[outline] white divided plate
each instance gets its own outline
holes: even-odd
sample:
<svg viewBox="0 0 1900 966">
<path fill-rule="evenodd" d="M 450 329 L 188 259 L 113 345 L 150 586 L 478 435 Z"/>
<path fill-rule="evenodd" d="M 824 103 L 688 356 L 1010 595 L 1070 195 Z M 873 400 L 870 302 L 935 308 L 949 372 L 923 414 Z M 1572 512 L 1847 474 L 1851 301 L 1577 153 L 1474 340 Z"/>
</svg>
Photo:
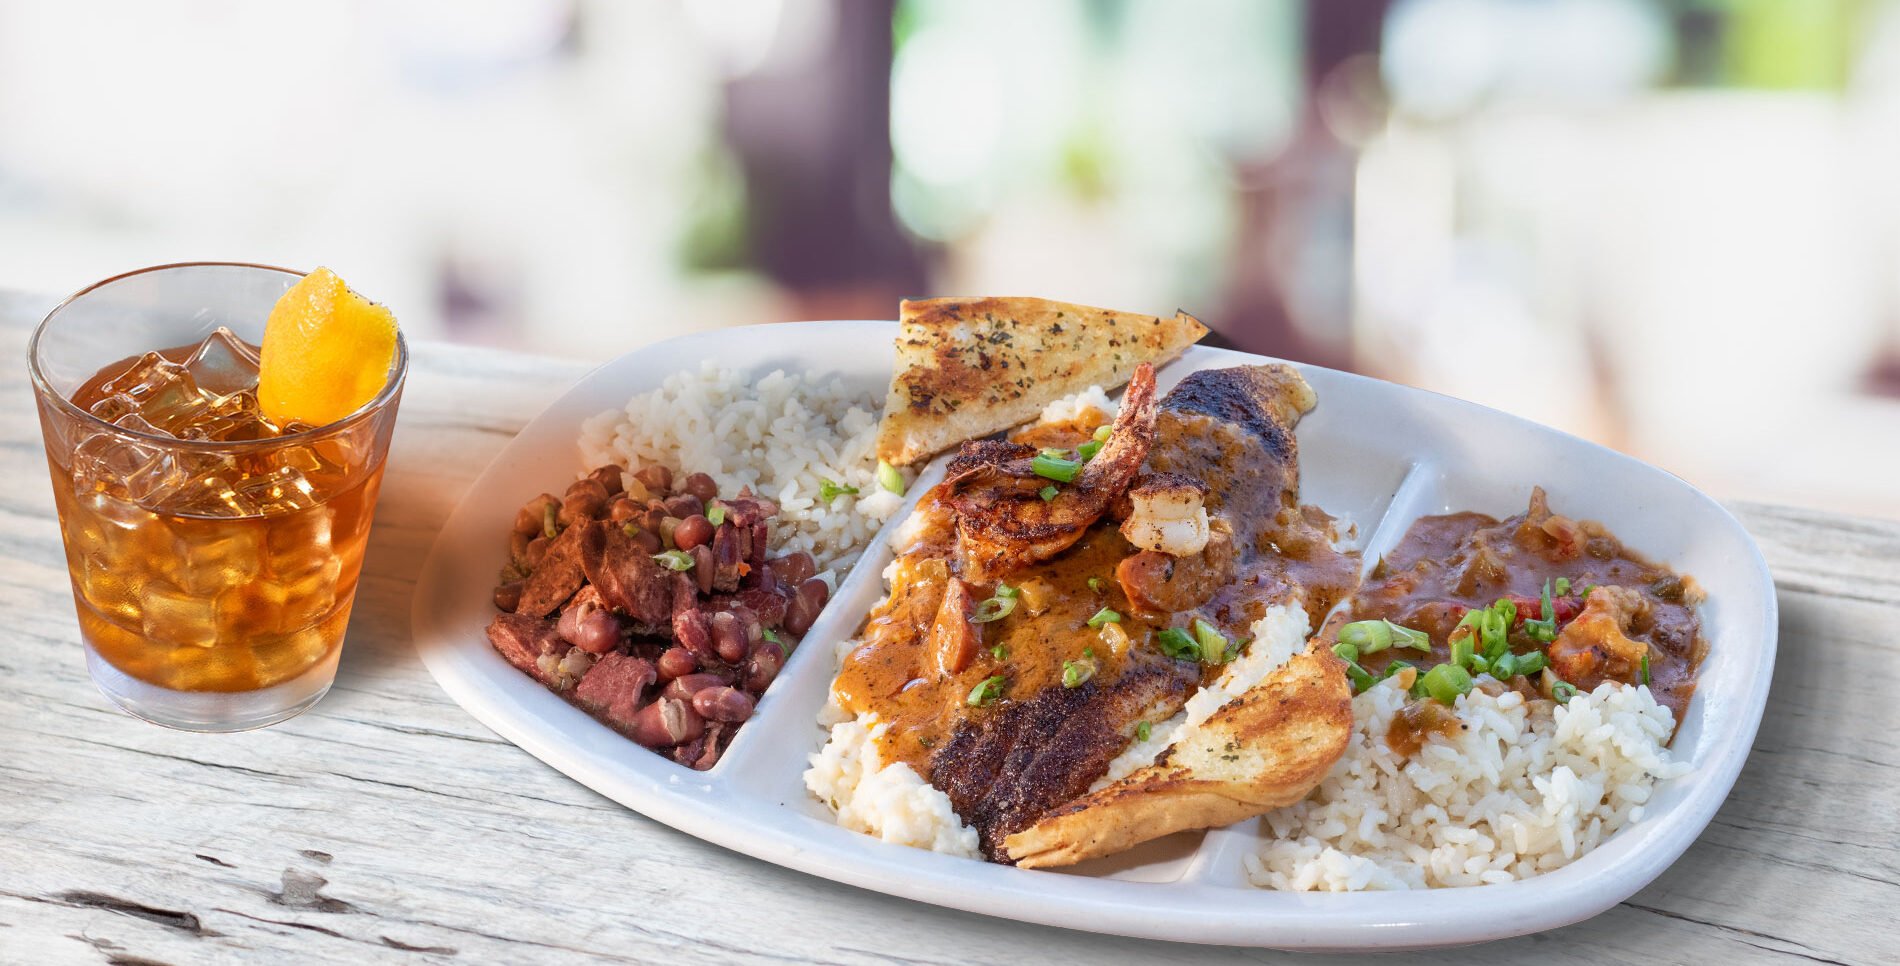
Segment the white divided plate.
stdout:
<svg viewBox="0 0 1900 966">
<path fill-rule="evenodd" d="M 880 401 L 888 384 L 895 325 L 884 321 L 773 325 L 692 335 L 634 351 L 593 371 L 529 424 L 473 485 L 446 523 L 421 574 L 412 615 L 420 657 L 448 694 L 486 726 L 591 789 L 676 828 L 757 858 L 885 893 L 1001 917 L 1165 940 L 1281 947 L 1375 949 L 1468 943 L 1540 931 L 1591 917 L 1636 892 L 1678 858 L 1711 819 L 1740 771 L 1761 718 L 1774 662 L 1777 606 L 1768 570 L 1748 534 L 1720 505 L 1672 475 L 1587 442 L 1475 404 L 1350 374 L 1301 365 L 1320 402 L 1298 427 L 1304 499 L 1358 525 L 1368 563 L 1393 544 L 1416 516 L 1463 509 L 1504 516 L 1521 511 L 1537 483 L 1565 515 L 1601 520 L 1634 548 L 1697 578 L 1709 593 L 1702 612 L 1710 652 L 1673 750 L 1696 770 L 1659 786 L 1646 816 L 1570 866 L 1530 880 L 1463 889 L 1351 894 L 1284 893 L 1251 888 L 1241 858 L 1261 840 L 1258 820 L 1204 834 L 1183 833 L 1070 871 L 1027 871 L 891 845 L 838 827 L 802 787 L 801 773 L 825 734 L 814 722 L 834 672 L 834 643 L 850 635 L 881 594 L 879 575 L 891 556 L 881 538 L 853 570 L 721 761 L 707 773 L 693 772 L 634 745 L 506 664 L 486 642 L 493 582 L 510 519 L 528 496 L 561 489 L 582 470 L 575 442 L 581 421 L 708 359 L 755 374 L 781 368 L 833 374 Z M 1163 392 L 1192 370 L 1262 362 L 1260 357 L 1197 346 L 1159 373 Z"/>
</svg>

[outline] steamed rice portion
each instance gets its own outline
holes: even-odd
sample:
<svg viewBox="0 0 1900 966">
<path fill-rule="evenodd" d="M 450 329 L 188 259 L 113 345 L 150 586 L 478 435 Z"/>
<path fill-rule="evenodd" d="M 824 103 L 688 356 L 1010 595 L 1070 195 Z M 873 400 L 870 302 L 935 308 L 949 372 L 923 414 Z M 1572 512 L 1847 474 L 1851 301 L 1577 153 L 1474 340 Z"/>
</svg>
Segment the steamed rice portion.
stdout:
<svg viewBox="0 0 1900 966">
<path fill-rule="evenodd" d="M 1249 879 L 1257 886 L 1286 890 L 1347 891 L 1481 885 L 1527 878 L 1566 865 L 1642 815 L 1656 782 L 1686 774 L 1690 766 L 1673 762 L 1665 745 L 1674 729 L 1670 710 L 1656 702 L 1647 688 L 1607 683 L 1560 706 L 1511 691 L 1495 696 L 1477 688 L 1459 698 L 1454 710 L 1465 727 L 1455 738 L 1432 737 L 1409 761 L 1390 749 L 1384 739 L 1393 717 L 1410 698 L 1394 677 L 1354 698 L 1355 729 L 1347 752 L 1308 799 L 1264 816 L 1263 831 L 1270 841 L 1245 860 Z"/>
<path fill-rule="evenodd" d="M 633 396 L 622 410 L 604 412 L 584 422 L 578 446 L 587 467 L 615 463 L 632 468 L 660 462 L 682 475 L 701 471 L 713 477 L 722 493 L 736 493 L 743 485 L 779 504 L 781 513 L 772 529 L 775 553 L 809 552 L 831 584 L 857 559 L 883 522 L 901 505 L 903 497 L 877 486 L 875 442 L 880 402 L 879 393 L 851 393 L 839 379 L 774 371 L 759 378 L 709 361 L 699 370 L 669 375 L 659 389 Z M 819 498 L 826 480 L 858 492 L 843 492 L 827 503 Z"/>
</svg>

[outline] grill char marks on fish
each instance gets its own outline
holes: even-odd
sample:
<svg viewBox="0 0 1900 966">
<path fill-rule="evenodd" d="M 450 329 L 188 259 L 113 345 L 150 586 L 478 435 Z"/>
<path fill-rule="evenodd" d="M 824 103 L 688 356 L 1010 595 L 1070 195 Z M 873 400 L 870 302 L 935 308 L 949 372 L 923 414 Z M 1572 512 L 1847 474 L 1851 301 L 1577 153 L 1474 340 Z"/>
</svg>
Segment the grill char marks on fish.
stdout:
<svg viewBox="0 0 1900 966">
<path fill-rule="evenodd" d="M 1128 743 L 1136 722 L 1171 715 L 1200 681 L 1200 672 L 1191 664 L 1170 661 L 1138 664 L 1109 684 L 1086 683 L 1078 688 L 1048 687 L 1028 699 L 1011 703 L 979 721 L 963 720 L 932 762 L 932 782 L 949 796 L 954 810 L 978 832 L 982 853 L 992 861 L 1008 862 L 1003 841 L 1053 808 L 1082 796 Z"/>
</svg>

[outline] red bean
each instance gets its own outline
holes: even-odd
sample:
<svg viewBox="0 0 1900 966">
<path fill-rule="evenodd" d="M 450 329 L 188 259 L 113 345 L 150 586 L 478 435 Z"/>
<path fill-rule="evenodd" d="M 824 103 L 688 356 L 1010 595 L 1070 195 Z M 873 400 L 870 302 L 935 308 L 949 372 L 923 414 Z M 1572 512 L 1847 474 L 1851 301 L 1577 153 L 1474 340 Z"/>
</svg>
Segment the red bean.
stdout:
<svg viewBox="0 0 1900 966">
<path fill-rule="evenodd" d="M 714 499 L 717 495 L 717 486 L 714 480 L 709 475 L 702 472 L 697 472 L 687 476 L 682 486 L 683 491 L 693 496 L 703 503 Z"/>
<path fill-rule="evenodd" d="M 829 588 L 821 578 L 813 577 L 800 583 L 793 599 L 788 607 L 784 623 L 785 629 L 796 635 L 803 636 L 815 621 L 829 597 Z"/>
<path fill-rule="evenodd" d="M 718 612 L 712 616 L 712 635 L 715 648 L 721 659 L 729 663 L 737 664 L 746 658 L 748 650 L 745 627 L 743 621 L 730 612 Z"/>
<path fill-rule="evenodd" d="M 601 484 L 609 497 L 622 493 L 624 489 L 624 480 L 622 468 L 610 464 L 598 468 L 589 474 L 589 478 Z"/>
<path fill-rule="evenodd" d="M 658 533 L 662 522 L 667 516 L 663 506 L 656 501 L 647 504 L 646 509 L 638 519 L 639 525 L 646 530 Z"/>
<path fill-rule="evenodd" d="M 775 570 L 785 582 L 788 588 L 795 588 L 813 576 L 816 571 L 815 561 L 809 553 L 798 551 L 779 558 Z"/>
<path fill-rule="evenodd" d="M 743 722 L 753 714 L 754 700 L 743 691 L 727 686 L 703 689 L 692 696 L 692 706 L 697 713 L 708 720 L 734 723 Z"/>
<path fill-rule="evenodd" d="M 663 698 L 644 707 L 633 716 L 630 727 L 634 740 L 645 746 L 655 748 L 671 746 L 691 741 L 699 737 L 705 730 L 705 720 L 685 701 Z"/>
<path fill-rule="evenodd" d="M 562 526 L 570 526 L 588 521 L 599 515 L 606 506 L 608 499 L 606 488 L 596 480 L 588 477 L 571 484 L 564 497 L 557 519 Z"/>
<path fill-rule="evenodd" d="M 784 653 L 782 647 L 777 644 L 768 642 L 759 645 L 747 663 L 744 684 L 746 690 L 754 694 L 763 694 L 775 679 L 784 664 Z"/>
<path fill-rule="evenodd" d="M 498 586 L 494 593 L 494 602 L 496 607 L 502 611 L 511 612 L 518 606 L 525 581 L 512 581 Z"/>
<path fill-rule="evenodd" d="M 704 502 L 690 494 L 682 493 L 667 498 L 663 503 L 668 514 L 682 519 L 695 515 L 703 513 L 705 508 Z"/>
<path fill-rule="evenodd" d="M 609 506 L 608 518 L 616 525 L 623 525 L 632 522 L 638 525 L 638 518 L 644 514 L 644 507 L 624 496 L 615 499 Z"/>
<path fill-rule="evenodd" d="M 581 618 L 577 630 L 577 636 L 569 641 L 576 646 L 595 655 L 604 654 L 615 649 L 620 643 L 620 625 L 612 614 L 603 610 L 596 610 Z"/>
<path fill-rule="evenodd" d="M 668 649 L 659 656 L 656 665 L 660 678 L 668 681 L 691 674 L 698 669 L 698 662 L 686 648 L 676 646 Z"/>
<path fill-rule="evenodd" d="M 716 572 L 713 549 L 703 544 L 693 548 L 690 552 L 694 562 L 693 573 L 701 594 L 711 594 Z"/>
<path fill-rule="evenodd" d="M 558 508 L 561 501 L 551 494 L 544 493 L 527 502 L 518 512 L 513 528 L 513 532 L 532 536 L 543 533 L 545 525 L 546 507 L 551 505 Z"/>
<path fill-rule="evenodd" d="M 681 700 L 689 700 L 698 692 L 709 688 L 727 686 L 728 678 L 721 674 L 709 672 L 699 672 L 680 676 L 670 681 L 662 693 L 663 697 Z"/>
<path fill-rule="evenodd" d="M 655 496 L 663 497 L 670 492 L 672 480 L 672 473 L 668 467 L 658 464 L 650 464 L 635 472 L 633 476 Z"/>
<path fill-rule="evenodd" d="M 696 514 L 683 518 L 674 531 L 673 538 L 679 549 L 688 550 L 706 543 L 712 539 L 714 532 L 714 525 L 703 515 Z"/>
</svg>

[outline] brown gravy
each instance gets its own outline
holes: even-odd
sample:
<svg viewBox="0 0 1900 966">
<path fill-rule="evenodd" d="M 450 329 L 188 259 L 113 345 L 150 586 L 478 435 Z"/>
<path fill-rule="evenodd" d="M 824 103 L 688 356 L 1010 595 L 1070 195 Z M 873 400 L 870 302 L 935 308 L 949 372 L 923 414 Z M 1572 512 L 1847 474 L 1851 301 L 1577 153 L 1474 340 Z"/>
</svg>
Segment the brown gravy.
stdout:
<svg viewBox="0 0 1900 966">
<path fill-rule="evenodd" d="M 1641 595 L 1643 605 L 1622 631 L 1629 639 L 1649 646 L 1649 687 L 1659 703 L 1669 707 L 1679 721 L 1694 691 L 1697 670 L 1706 650 L 1695 605 L 1702 596 L 1693 581 L 1634 553 L 1598 522 L 1573 520 L 1551 513 L 1542 490 L 1537 489 L 1527 512 L 1500 521 L 1484 514 L 1466 512 L 1420 518 L 1372 571 L 1363 585 L 1322 633 L 1329 647 L 1343 623 L 1380 617 L 1431 635 L 1432 652 L 1395 648 L 1362 657 L 1361 664 L 1376 675 L 1397 658 L 1425 668 L 1449 660 L 1449 637 L 1468 609 L 1485 607 L 1502 597 L 1513 597 L 1521 614 L 1537 617 L 1544 582 L 1567 578 L 1569 594 L 1552 596 L 1560 626 L 1585 608 L 1584 589 L 1592 587 L 1624 587 Z M 1525 633 L 1520 620 L 1509 635 L 1513 652 L 1529 653 L 1546 647 Z M 1572 681 L 1586 690 L 1598 682 Z"/>
</svg>

